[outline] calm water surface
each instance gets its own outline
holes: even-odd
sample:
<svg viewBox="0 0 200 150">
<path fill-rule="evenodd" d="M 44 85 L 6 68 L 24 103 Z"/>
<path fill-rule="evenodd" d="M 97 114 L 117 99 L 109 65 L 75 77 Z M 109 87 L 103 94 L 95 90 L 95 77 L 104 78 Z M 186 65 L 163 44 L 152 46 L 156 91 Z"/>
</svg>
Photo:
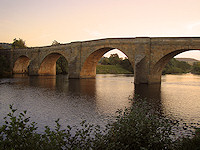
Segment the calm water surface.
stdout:
<svg viewBox="0 0 200 150">
<path fill-rule="evenodd" d="M 134 86 L 134 79 L 133 75 L 97 75 L 96 79 L 72 79 L 68 80 L 66 76 L 36 76 L 32 77 L 19 75 L 8 79 L 0 79 L 0 112 L 1 125 L 3 122 L 3 118 L 9 111 L 9 104 L 14 104 L 14 107 L 18 109 L 18 111 L 28 110 L 28 116 L 30 116 L 32 121 L 38 122 L 38 126 L 41 130 L 46 125 L 53 126 L 55 125 L 54 121 L 59 118 L 62 120 L 60 122 L 64 128 L 68 125 L 78 125 L 82 120 L 86 120 L 91 123 L 103 126 L 108 122 L 112 120 L 115 113 L 118 109 L 122 109 L 131 105 L 130 100 L 134 95 L 139 94 L 145 97 L 149 97 L 153 103 L 163 111 L 167 115 L 173 116 L 177 119 L 181 119 L 187 122 L 200 122 L 200 76 L 189 74 L 183 75 L 168 75 L 162 76 L 162 82 L 161 86 L 157 85 L 153 85 L 149 86 L 145 85 Z"/>
</svg>

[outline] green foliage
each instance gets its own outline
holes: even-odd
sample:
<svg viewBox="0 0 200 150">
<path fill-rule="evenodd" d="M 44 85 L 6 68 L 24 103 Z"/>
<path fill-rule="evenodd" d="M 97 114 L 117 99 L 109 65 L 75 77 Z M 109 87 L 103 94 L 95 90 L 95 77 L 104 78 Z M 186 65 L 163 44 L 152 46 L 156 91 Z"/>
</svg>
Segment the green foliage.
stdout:
<svg viewBox="0 0 200 150">
<path fill-rule="evenodd" d="M 0 129 L 0 141 L 1 139 L 0 148 L 3 149 L 33 149 L 34 147 L 37 149 L 39 142 L 38 136 L 40 136 L 34 131 L 38 128 L 34 126 L 37 125 L 33 122 L 29 124 L 29 117 L 26 117 L 26 111 L 20 113 L 18 117 L 17 118 L 14 114 L 16 111 L 16 109 L 13 109 L 12 105 L 10 105 L 11 112 L 4 118 L 5 120 L 5 125 L 1 126 Z"/>
<path fill-rule="evenodd" d="M 56 73 L 59 74 L 67 74 L 68 72 L 68 63 L 64 56 L 62 56 L 57 60 L 56 65 Z"/>
<path fill-rule="evenodd" d="M 192 67 L 192 71 L 191 72 L 195 74 L 200 74 L 200 63 L 198 62 L 199 63 L 194 63 Z"/>
<path fill-rule="evenodd" d="M 157 150 L 166 149 L 172 149 L 175 145 L 175 144 L 170 137 L 173 135 L 172 128 L 175 125 L 170 120 L 165 118 L 158 112 L 153 109 L 152 108 L 148 103 L 140 101 L 136 101 L 131 108 L 127 108 L 125 111 L 120 110 L 119 112 L 120 116 L 117 116 L 117 121 L 107 127 L 109 128 L 108 133 L 103 136 L 103 138 L 97 139 L 99 144 L 100 143 L 105 143 L 100 145 L 99 145 L 98 149 L 142 149 L 146 150 L 151 149 L 159 149 Z"/>
<path fill-rule="evenodd" d="M 74 127 L 67 126 L 67 129 L 61 129 L 61 125 L 59 123 L 59 119 L 55 121 L 55 129 L 51 129 L 46 125 L 44 133 L 37 133 L 37 128 L 35 122 L 30 122 L 30 118 L 26 116 L 26 111 L 16 114 L 17 112 L 12 105 L 10 106 L 11 112 L 4 119 L 4 124 L 0 128 L 0 149 L 8 150 L 13 149 L 39 149 L 51 149 L 93 149 L 97 150 L 108 149 L 141 149 L 145 150 L 152 149 L 158 150 L 167 149 L 176 149 L 176 145 L 182 145 L 175 143 L 178 141 L 173 141 L 171 137 L 173 136 L 173 129 L 177 124 L 169 119 L 162 116 L 159 111 L 154 108 L 149 103 L 142 99 L 138 98 L 133 101 L 133 105 L 131 107 L 124 110 L 119 110 L 118 115 L 115 122 L 111 123 L 107 125 L 105 130 L 101 130 L 99 126 L 90 125 L 84 121 L 80 123 L 81 127 L 78 128 L 74 126 Z"/>
<path fill-rule="evenodd" d="M 134 73 L 133 67 L 132 66 L 130 62 L 127 58 L 126 58 L 122 60 L 120 64 L 123 68 L 133 73 Z"/>
<path fill-rule="evenodd" d="M 120 65 L 97 65 L 96 69 L 96 73 L 99 74 L 130 74 L 133 73 L 125 69 Z"/>
<path fill-rule="evenodd" d="M 9 72 L 9 64 L 5 57 L 1 55 L 0 56 L 0 76 L 3 76 Z"/>
<path fill-rule="evenodd" d="M 185 150 L 199 150 L 200 148 L 200 128 L 196 128 L 195 132 L 195 136 L 192 138 L 184 138 L 182 139 L 178 148 L 178 149 Z"/>
<path fill-rule="evenodd" d="M 109 61 L 111 65 L 115 65 L 120 64 L 121 59 L 119 58 L 118 54 L 111 54 L 109 58 Z"/>
<path fill-rule="evenodd" d="M 102 57 L 100 61 L 101 64 L 104 65 L 117 65 L 121 63 L 122 59 L 120 58 L 119 58 L 118 54 L 111 54 L 109 58 L 106 57 Z"/>
<path fill-rule="evenodd" d="M 163 70 L 162 74 L 176 74 L 183 73 L 187 73 L 191 71 L 191 65 L 190 65 L 186 62 L 184 62 L 178 61 L 174 58 L 170 60 L 168 64 L 167 64 Z"/>
<path fill-rule="evenodd" d="M 110 65 L 110 63 L 109 58 L 105 57 L 102 57 L 100 61 L 99 62 L 103 65 Z"/>
<path fill-rule="evenodd" d="M 118 54 L 111 54 L 109 58 L 105 57 L 102 57 L 100 61 L 98 62 L 102 64 L 100 65 L 113 65 L 122 66 L 120 67 L 128 71 L 125 72 L 131 72 L 131 73 L 135 72 L 133 70 L 133 68 L 131 64 L 128 59 L 129 58 L 121 59 L 123 58 L 119 58 Z M 100 69 L 99 72 L 101 72 Z M 108 72 L 109 74 L 109 71 Z"/>
<path fill-rule="evenodd" d="M 4 49 L 4 47 L 0 45 L 0 50 L 3 49 Z"/>
<path fill-rule="evenodd" d="M 0 49 L 11 49 L 11 44 L 9 43 L 0 43 Z"/>
<path fill-rule="evenodd" d="M 52 130 L 47 126 L 45 126 L 45 130 L 43 134 L 36 133 L 37 129 L 35 121 L 30 123 L 30 118 L 26 116 L 26 111 L 22 112 L 17 115 L 15 115 L 16 111 L 16 108 L 15 110 L 11 104 L 10 106 L 11 112 L 6 115 L 8 116 L 4 118 L 4 125 L 0 127 L 0 149 L 5 150 L 17 149 L 22 150 L 27 150 L 25 149 L 33 150 L 38 149 L 36 150 L 44 149 L 48 150 L 61 149 L 88 149 L 92 146 L 92 142 L 93 138 L 91 137 L 90 136 L 93 129 L 93 125 L 88 125 L 85 121 L 81 122 L 81 128 L 79 129 L 75 127 L 73 127 L 73 128 L 69 126 L 66 130 L 62 130 L 60 125 L 59 123 L 59 119 L 55 121 L 56 125 L 54 130 Z M 75 131 L 75 135 L 71 133 Z M 94 128 L 97 129 L 98 127 Z"/>
<path fill-rule="evenodd" d="M 26 48 L 27 47 L 25 43 L 25 41 L 23 41 L 23 40 L 19 38 L 19 40 L 16 39 L 16 37 L 13 41 L 12 46 L 13 49 L 24 48 Z"/>
<path fill-rule="evenodd" d="M 127 58 L 123 60 L 122 58 L 121 60 L 117 54 L 111 54 L 110 58 L 104 57 L 100 60 L 100 63 L 103 65 L 97 65 L 97 74 L 108 74 L 106 73 L 115 74 L 128 74 L 133 73 L 133 69 L 128 59 Z M 65 56 L 62 56 L 57 60 L 56 65 L 56 73 L 59 74 L 67 74 L 68 72 L 68 63 L 64 57 Z"/>
<path fill-rule="evenodd" d="M 52 45 L 57 46 L 55 45 L 60 45 L 60 43 L 55 40 L 52 42 Z"/>
</svg>

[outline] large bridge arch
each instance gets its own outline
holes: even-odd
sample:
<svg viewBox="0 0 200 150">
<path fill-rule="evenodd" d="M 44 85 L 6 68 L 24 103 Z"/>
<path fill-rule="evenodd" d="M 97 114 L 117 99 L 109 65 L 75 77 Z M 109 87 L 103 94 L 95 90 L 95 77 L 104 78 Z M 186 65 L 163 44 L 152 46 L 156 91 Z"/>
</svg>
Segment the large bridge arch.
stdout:
<svg viewBox="0 0 200 150">
<path fill-rule="evenodd" d="M 135 52 L 135 48 L 134 39 L 132 38 L 114 38 L 112 39 L 105 39 L 90 41 L 82 42 L 81 45 L 81 57 L 80 74 L 80 78 L 94 78 L 96 75 L 96 65 L 102 56 L 107 52 L 114 49 L 117 49 L 124 53 L 128 58 L 133 67 L 134 66 Z"/>
<path fill-rule="evenodd" d="M 161 79 L 162 71 L 165 66 L 170 60 L 170 59 L 179 54 L 183 52 L 192 50 L 196 50 L 200 49 L 200 38 L 176 37 L 159 37 L 155 38 L 149 38 L 149 46 L 144 49 L 149 49 L 149 50 L 148 54 L 143 55 L 149 59 L 147 59 L 148 65 L 148 69 L 144 69 L 148 71 L 144 74 L 146 74 L 147 84 L 161 83 Z M 135 84 L 139 84 L 142 82 L 140 81 Z M 141 43 L 140 46 L 145 45 Z M 144 70 L 143 74 L 145 72 Z"/>
<path fill-rule="evenodd" d="M 30 63 L 31 59 L 27 56 L 26 55 L 22 55 L 18 57 L 17 57 L 15 61 L 14 59 L 13 72 L 15 74 L 28 74 L 29 70 L 28 67 Z"/>
<path fill-rule="evenodd" d="M 124 51 L 118 48 L 114 47 L 101 47 L 103 48 L 99 47 L 101 48 L 94 49 L 92 53 L 87 54 L 87 55 L 83 61 L 85 63 L 82 63 L 81 68 L 80 74 L 80 78 L 95 78 L 96 74 L 96 66 L 97 64 L 104 54 L 114 49 L 120 50 L 122 52 L 128 57 L 131 64 L 134 69 L 134 62 L 133 57 L 131 60 L 128 56 Z"/>
<path fill-rule="evenodd" d="M 200 50 L 200 49 L 176 49 L 178 50 L 174 50 L 171 52 L 170 50 L 170 53 L 166 54 L 163 56 L 154 64 L 150 73 L 151 78 L 151 82 L 160 83 L 161 83 L 161 80 L 162 72 L 167 63 L 173 58 L 177 55 L 187 51 L 196 50 Z"/>
<path fill-rule="evenodd" d="M 56 75 L 56 63 L 58 59 L 62 56 L 64 56 L 64 57 L 68 63 L 68 59 L 65 56 L 58 52 L 51 52 L 53 53 L 49 53 L 43 56 L 40 61 L 39 66 L 38 75 Z"/>
<path fill-rule="evenodd" d="M 88 56 L 84 62 L 81 68 L 80 77 L 81 78 L 95 78 L 96 74 L 96 66 L 99 61 L 104 54 L 109 51 L 115 48 L 103 47 L 105 48 L 101 48 L 95 51 Z"/>
</svg>

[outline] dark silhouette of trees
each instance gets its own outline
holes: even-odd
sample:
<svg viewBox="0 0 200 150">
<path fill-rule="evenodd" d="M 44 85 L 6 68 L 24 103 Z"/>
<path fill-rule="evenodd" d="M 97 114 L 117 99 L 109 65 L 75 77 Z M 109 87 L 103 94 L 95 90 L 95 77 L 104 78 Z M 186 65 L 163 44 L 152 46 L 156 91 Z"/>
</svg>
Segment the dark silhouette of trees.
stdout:
<svg viewBox="0 0 200 150">
<path fill-rule="evenodd" d="M 20 39 L 17 39 L 15 38 L 13 41 L 12 46 L 13 49 L 26 48 L 27 47 L 25 43 L 26 42 L 19 38 Z"/>
<path fill-rule="evenodd" d="M 0 44 L 0 49 L 5 49 L 1 46 Z"/>
<path fill-rule="evenodd" d="M 6 58 L 6 57 L 0 55 L 0 77 L 3 76 L 9 72 L 9 64 Z"/>
<path fill-rule="evenodd" d="M 52 45 L 56 46 L 54 45 L 60 45 L 60 43 L 55 40 L 52 42 Z"/>
<path fill-rule="evenodd" d="M 121 61 L 120 65 L 125 69 L 131 72 L 134 72 L 133 68 L 129 60 L 127 59 L 129 58 L 126 58 L 122 60 Z"/>
<path fill-rule="evenodd" d="M 173 57 L 165 67 L 163 70 L 162 74 L 172 74 L 183 73 L 187 73 L 191 71 L 191 64 L 190 66 L 187 62 L 179 61 L 178 61 L 174 58 Z"/>
<path fill-rule="evenodd" d="M 125 59 L 119 58 L 118 54 L 111 54 L 109 58 L 105 57 L 104 58 L 103 56 L 99 62 L 100 64 L 105 65 L 119 65 L 123 68 L 131 72 L 133 72 L 133 68 L 127 57 Z"/>
<path fill-rule="evenodd" d="M 57 60 L 56 65 L 56 70 L 57 74 L 68 74 L 68 63 L 64 56 L 62 56 Z"/>
<path fill-rule="evenodd" d="M 190 71 L 194 74 L 200 74 L 200 62 L 196 62 L 198 63 L 194 63 L 192 67 L 192 71 Z"/>
</svg>

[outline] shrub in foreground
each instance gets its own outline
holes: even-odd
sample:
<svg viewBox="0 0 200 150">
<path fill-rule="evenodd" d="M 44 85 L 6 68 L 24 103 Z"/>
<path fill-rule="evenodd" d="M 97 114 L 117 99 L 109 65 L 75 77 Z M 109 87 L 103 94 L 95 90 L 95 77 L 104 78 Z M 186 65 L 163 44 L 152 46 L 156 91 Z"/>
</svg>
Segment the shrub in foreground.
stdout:
<svg viewBox="0 0 200 150">
<path fill-rule="evenodd" d="M 88 125 L 84 120 L 81 124 L 81 128 L 75 128 L 77 127 L 71 128 L 73 127 L 68 126 L 66 130 L 62 130 L 58 120 L 55 121 L 56 125 L 54 130 L 51 129 L 47 126 L 45 126 L 45 130 L 44 133 L 37 133 L 37 129 L 35 121 L 30 123 L 30 118 L 26 116 L 26 111 L 25 111 L 21 113 L 20 112 L 18 116 L 15 116 L 16 109 L 15 108 L 14 110 L 12 105 L 10 105 L 11 112 L 4 118 L 5 122 L 5 125 L 1 126 L 0 129 L 0 149 L 7 150 L 15 149 L 15 150 L 19 149 L 20 150 L 25 150 L 30 149 L 28 150 L 37 149 L 37 150 L 44 149 L 48 150 L 67 149 L 88 149 L 93 146 L 92 145 L 92 139 L 94 139 L 89 136 L 90 135 L 92 130 L 93 130 L 93 125 Z M 74 135 L 72 133 L 72 129 L 76 131 Z M 97 130 L 97 127 L 94 129 Z"/>
<path fill-rule="evenodd" d="M 38 133 L 37 131 L 36 122 L 30 122 L 30 118 L 26 116 L 26 111 L 15 115 L 16 111 L 11 104 L 10 106 L 11 112 L 5 117 L 5 121 L 4 125 L 0 127 L 0 149 L 39 149 L 49 149 L 47 150 L 56 149 L 93 149 L 97 150 L 106 149 L 134 149 L 138 150 L 153 149 L 176 149 L 178 144 L 181 147 L 177 140 L 172 140 L 172 136 L 174 135 L 172 128 L 173 128 L 178 124 L 164 117 L 157 111 L 146 102 L 140 99 L 138 100 L 134 100 L 132 107 L 121 110 L 118 111 L 118 116 L 116 117 L 116 121 L 107 125 L 105 130 L 101 131 L 99 126 L 90 125 L 83 121 L 80 128 L 67 126 L 67 130 L 62 130 L 58 120 L 54 123 L 56 123 L 55 129 L 51 129 L 46 125 L 44 133 Z M 198 138 L 193 140 L 195 144 L 200 140 L 199 135 Z"/>
<path fill-rule="evenodd" d="M 195 136 L 192 138 L 185 138 L 181 139 L 180 145 L 179 145 L 178 149 L 185 150 L 200 150 L 200 128 L 196 128 L 195 132 Z"/>
<path fill-rule="evenodd" d="M 175 142 L 173 142 L 171 137 L 173 136 L 172 127 L 177 124 L 175 124 L 170 120 L 165 118 L 157 111 L 152 108 L 148 103 L 143 101 L 138 101 L 140 102 L 135 102 L 132 107 L 125 109 L 125 111 L 119 111 L 119 115 L 117 117 L 117 121 L 107 127 L 108 132 L 100 139 L 96 139 L 100 141 L 96 143 L 101 143 L 99 149 L 155 149 L 170 149 L 174 148 L 175 144 Z"/>
</svg>

